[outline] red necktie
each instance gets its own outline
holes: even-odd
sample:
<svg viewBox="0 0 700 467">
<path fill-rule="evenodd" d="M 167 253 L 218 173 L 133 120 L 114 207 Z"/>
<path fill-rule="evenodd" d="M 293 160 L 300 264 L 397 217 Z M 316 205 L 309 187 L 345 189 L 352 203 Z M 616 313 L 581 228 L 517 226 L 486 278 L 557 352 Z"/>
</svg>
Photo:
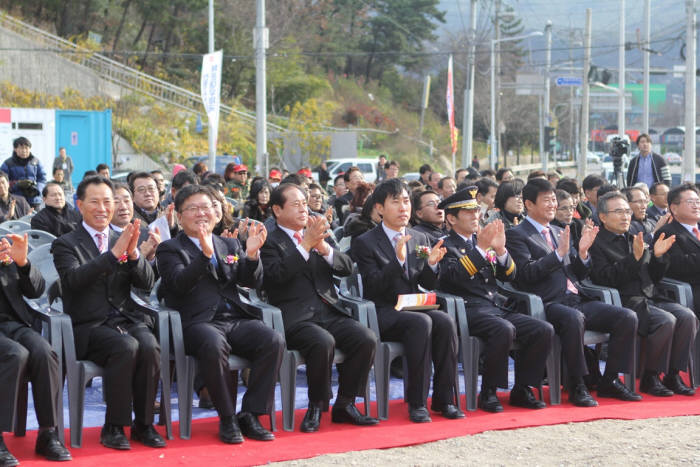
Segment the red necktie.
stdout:
<svg viewBox="0 0 700 467">
<path fill-rule="evenodd" d="M 95 236 L 97 240 L 97 246 L 100 253 L 102 253 L 104 249 L 104 234 L 99 232 L 95 234 Z"/>
<path fill-rule="evenodd" d="M 297 242 L 298 245 L 302 243 L 302 235 L 298 232 L 294 232 L 293 237 Z"/>
<path fill-rule="evenodd" d="M 545 240 L 550 248 L 554 251 L 555 249 L 551 237 L 550 233 L 550 229 L 545 227 L 541 232 Z M 567 289 L 570 293 L 574 294 L 578 294 L 578 291 L 572 282 L 567 278 Z"/>
<path fill-rule="evenodd" d="M 698 240 L 700 241 L 700 232 L 697 227 L 694 227 L 693 230 L 693 232 Z"/>
</svg>

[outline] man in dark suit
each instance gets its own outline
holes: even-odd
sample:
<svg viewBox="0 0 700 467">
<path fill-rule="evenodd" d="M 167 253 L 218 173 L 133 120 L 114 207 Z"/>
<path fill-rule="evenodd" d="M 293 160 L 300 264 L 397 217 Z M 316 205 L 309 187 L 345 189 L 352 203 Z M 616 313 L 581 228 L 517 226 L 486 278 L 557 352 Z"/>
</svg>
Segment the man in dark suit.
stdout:
<svg viewBox="0 0 700 467">
<path fill-rule="evenodd" d="M 429 238 L 424 234 L 408 227 L 411 210 L 410 196 L 406 184 L 399 179 L 389 179 L 379 184 L 374 191 L 375 208 L 384 219 L 380 225 L 356 238 L 351 253 L 358 264 L 364 286 L 364 297 L 375 302 L 382 341 L 398 341 L 404 344 L 408 373 L 405 377 L 406 395 L 409 406 L 409 416 L 412 422 L 430 422 L 431 418 L 426 407 L 427 396 L 430 385 L 431 359 L 434 366 L 432 409 L 451 419 L 463 418 L 465 414 L 457 407 L 453 388 L 456 375 L 458 342 L 456 324 L 450 316 L 439 310 L 418 312 L 395 310 L 399 295 L 419 293 L 419 286 L 433 290 L 437 285 L 437 274 L 440 262 L 446 251 L 440 239 L 431 249 Z M 429 253 L 419 256 L 416 249 L 421 246 L 429 248 Z"/>
<path fill-rule="evenodd" d="M 175 199 L 175 208 L 182 231 L 174 238 L 158 246 L 157 259 L 162 276 L 161 294 L 165 297 L 166 304 L 181 313 L 186 352 L 197 358 L 201 375 L 220 418 L 219 437 L 224 443 L 243 443 L 242 434 L 253 439 L 265 441 L 274 440 L 274 435 L 263 428 L 258 419 L 259 415 L 268 413 L 273 409 L 275 387 L 284 350 L 284 339 L 280 334 L 264 324 L 258 315 L 240 300 L 237 285 L 256 288 L 262 283 L 262 264 L 259 260 L 259 249 L 265 241 L 266 232 L 261 223 L 255 223 L 249 227 L 245 251 L 237 239 L 219 237 L 212 234 L 216 222 L 211 189 L 200 185 L 188 185 L 178 192 Z M 252 364 L 247 391 L 243 398 L 241 412 L 235 418 L 236 394 L 231 394 L 232 382 L 228 364 L 230 352 L 251 360 Z"/>
<path fill-rule="evenodd" d="M 497 387 L 508 388 L 508 362 L 509 352 L 514 342 L 519 344 L 515 359 L 515 384 L 510 394 L 510 405 L 534 409 L 545 408 L 545 403 L 535 398 L 529 386 L 539 386 L 543 377 L 546 360 L 551 348 L 554 331 L 551 324 L 518 312 L 503 296 L 498 293 L 496 280 L 511 281 L 516 277 L 516 266 L 505 247 L 506 240 L 504 224 L 498 219 L 480 230 L 479 225 L 481 210 L 476 198 L 478 187 L 471 186 L 442 201 L 438 207 L 445 210 L 447 221 L 451 228 L 450 232 L 444 243 L 447 252 L 440 264 L 439 281 L 441 290 L 464 297 L 470 334 L 484 340 L 484 366 L 479 403 L 481 410 L 500 413 L 503 409 L 496 394 Z"/>
<path fill-rule="evenodd" d="M 690 284 L 693 291 L 694 309 L 695 315 L 700 316 L 700 234 L 698 230 L 700 218 L 700 199 L 697 188 L 693 185 L 686 183 L 673 188 L 669 191 L 668 196 L 669 209 L 673 215 L 673 220 L 658 230 L 656 234 L 657 238 L 662 232 L 668 237 L 675 234 L 676 240 L 668 252 L 670 263 L 667 276 Z"/>
<path fill-rule="evenodd" d="M 115 449 L 131 449 L 122 427 L 131 425 L 131 439 L 152 447 L 164 447 L 166 443 L 153 427 L 153 411 L 160 368 L 160 347 L 152 331 L 152 320 L 130 297 L 131 287 L 150 290 L 154 283 L 153 270 L 137 249 L 140 221 L 127 225 L 120 235 L 108 228 L 114 212 L 114 192 L 112 182 L 100 176 L 83 179 L 77 190 L 78 206 L 84 220 L 77 229 L 55 240 L 52 245 L 54 261 L 60 280 L 65 311 L 73 322 L 77 359 L 93 361 L 104 368 L 103 385 L 107 408 L 100 440 L 104 446 Z M 132 402 L 135 418 L 132 425 Z"/>
<path fill-rule="evenodd" d="M 662 182 L 655 182 L 649 189 L 649 197 L 652 203 L 652 205 L 647 208 L 647 217 L 651 219 L 657 224 L 663 216 L 670 217 L 668 209 L 668 198 L 669 186 Z M 662 225 L 666 223 L 668 219 L 664 219 Z"/>
<path fill-rule="evenodd" d="M 300 429 L 306 433 L 319 430 L 321 411 L 327 411 L 331 395 L 331 370 L 335 348 L 341 349 L 347 358 L 338 366 L 339 380 L 338 394 L 331 413 L 332 422 L 360 425 L 376 425 L 378 420 L 361 414 L 355 405 L 355 398 L 364 393 L 369 371 L 373 363 L 376 347 L 376 337 L 372 331 L 350 317 L 339 301 L 333 282 L 333 275 L 346 276 L 352 272 L 352 263 L 349 257 L 327 244 L 328 223 L 325 217 L 309 216 L 305 192 L 296 185 L 283 183 L 272 192 L 270 202 L 277 225 L 261 249 L 261 255 L 264 268 L 264 286 L 270 302 L 282 310 L 288 349 L 299 350 L 306 361 L 309 404 Z"/>
<path fill-rule="evenodd" d="M 2 433 L 13 431 L 13 415 L 17 401 L 20 378 L 27 376 L 32 384 L 34 399 L 34 409 L 39 425 L 39 431 L 35 451 L 49 460 L 58 461 L 71 460 L 71 455 L 59 440 L 57 430 L 57 398 L 62 397 L 60 367 L 57 355 L 46 340 L 32 328 L 34 319 L 21 297 L 37 298 L 44 292 L 45 284 L 40 271 L 27 261 L 28 244 L 26 235 L 7 235 L 12 244 L 4 237 L 0 242 L 0 330 L 0 413 L 0 466 L 17 465 L 18 461 L 8 450 L 2 438 Z"/>
<path fill-rule="evenodd" d="M 69 232 L 75 230 L 82 220 L 79 212 L 66 203 L 64 191 L 62 187 L 56 182 L 48 182 L 42 190 L 42 194 L 45 207 L 32 217 L 30 222 L 32 229 L 42 230 L 48 232 L 57 237 Z"/>
<path fill-rule="evenodd" d="M 528 214 L 525 221 L 516 227 L 507 231 L 507 247 L 518 268 L 518 275 L 515 282 L 518 288 L 541 297 L 544 304 L 547 320 L 552 323 L 562 343 L 563 355 L 570 377 L 570 400 L 574 405 L 588 407 L 597 405 L 583 382 L 583 377 L 588 373 L 583 350 L 583 336 L 585 329 L 610 333 L 608 358 L 604 374 L 597 391 L 599 397 L 610 397 L 632 401 L 641 400 L 641 396 L 628 390 L 618 378 L 618 374 L 630 372 L 634 363 L 635 343 L 637 328 L 637 318 L 634 311 L 591 300 L 580 291 L 578 281 L 586 277 L 592 265 L 588 252 L 598 232 L 598 228 L 585 225 L 581 235 L 578 251 L 571 249 L 570 232 L 568 226 L 563 230 L 549 224 L 555 216 L 557 204 L 554 188 L 548 180 L 532 179 L 523 187 L 523 197 Z"/>
<path fill-rule="evenodd" d="M 678 371 L 686 371 L 689 361 L 690 350 L 698 328 L 697 318 L 690 309 L 664 299 L 656 293 L 655 285 L 664 275 L 669 265 L 669 257 L 666 253 L 676 240 L 674 235 L 667 237 L 662 232 L 651 248 L 645 244 L 642 231 L 633 236 L 630 227 L 630 213 L 633 209 L 622 194 L 609 193 L 598 199 L 598 209 L 602 226 L 590 250 L 594 267 L 590 273 L 594 283 L 618 289 L 623 305 L 635 311 L 638 318 L 638 334 L 646 338 L 644 371 L 640 383 L 640 391 L 656 396 L 671 396 L 675 394 L 692 395 L 696 392 L 684 384 Z M 663 384 L 659 377 L 659 373 L 665 373 Z"/>
<path fill-rule="evenodd" d="M 437 242 L 440 238 L 444 238 L 447 233 L 445 226 L 445 215 L 443 210 L 438 208 L 441 200 L 438 194 L 431 189 L 414 193 L 412 201 L 414 229 L 427 235 L 431 241 L 431 245 Z"/>
</svg>

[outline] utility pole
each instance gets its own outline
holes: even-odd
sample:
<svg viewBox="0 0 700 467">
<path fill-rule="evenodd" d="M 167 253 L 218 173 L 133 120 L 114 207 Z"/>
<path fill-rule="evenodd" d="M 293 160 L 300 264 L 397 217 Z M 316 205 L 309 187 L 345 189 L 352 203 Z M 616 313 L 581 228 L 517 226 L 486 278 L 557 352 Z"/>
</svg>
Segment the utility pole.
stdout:
<svg viewBox="0 0 700 467">
<path fill-rule="evenodd" d="M 498 43 L 500 36 L 499 16 L 500 12 L 500 0 L 496 0 L 494 23 L 494 37 L 491 42 L 491 52 L 490 56 L 491 74 L 491 99 L 490 148 L 489 169 L 495 169 L 498 161 L 498 144 L 499 138 L 497 134 L 497 115 L 496 106 L 498 91 L 496 83 L 496 77 L 498 70 L 496 58 L 496 50 L 495 48 Z"/>
<path fill-rule="evenodd" d="M 500 155 L 502 151 L 501 127 L 502 120 L 500 91 L 500 80 L 501 58 L 501 49 L 500 42 L 501 36 L 500 32 L 501 6 L 501 0 L 496 0 L 495 15 L 496 13 L 495 21 L 496 23 L 494 32 L 496 40 L 495 59 L 495 74 L 496 108 L 496 115 L 495 119 L 496 125 L 496 165 L 499 164 Z M 507 166 L 506 162 L 503 166 Z M 506 157 L 504 153 L 504 158 Z"/>
<path fill-rule="evenodd" d="M 589 99 L 590 87 L 588 81 L 588 76 L 591 60 L 592 13 L 592 9 L 586 8 L 586 15 L 584 37 L 584 54 L 581 115 L 580 122 L 580 147 L 578 157 L 578 171 L 577 176 L 578 180 L 583 180 L 587 173 L 587 160 L 589 129 Z"/>
<path fill-rule="evenodd" d="M 685 109 L 685 126 L 684 149 L 682 164 L 682 181 L 694 183 L 696 178 L 695 176 L 696 156 L 696 137 L 695 133 L 696 121 L 696 46 L 697 36 L 696 25 L 695 0 L 686 0 L 687 27 L 686 48 Z"/>
<path fill-rule="evenodd" d="M 545 125 L 549 126 L 551 124 L 550 105 L 550 79 L 551 57 L 552 35 L 552 24 L 551 20 L 548 20 L 545 27 L 546 41 L 546 58 L 544 82 L 544 109 L 543 107 Z M 549 155 L 546 150 L 541 154 L 542 158 L 542 169 L 546 174 L 548 170 L 548 159 Z"/>
<path fill-rule="evenodd" d="M 625 133 L 625 78 L 626 80 L 625 71 L 625 0 L 620 0 L 619 38 L 619 83 L 618 88 L 620 91 L 618 99 L 618 133 L 620 137 L 624 137 Z"/>
<path fill-rule="evenodd" d="M 645 0 L 644 9 L 645 21 L 644 19 L 645 30 L 644 34 L 645 38 L 643 42 L 644 46 L 642 51 L 643 55 L 643 122 L 642 126 L 643 133 L 649 134 L 649 117 L 650 109 L 649 105 L 650 79 L 650 31 L 651 27 L 650 4 L 651 0 Z"/>
<path fill-rule="evenodd" d="M 265 25 L 265 0 L 257 0 L 257 9 L 256 26 L 254 30 L 254 38 L 256 69 L 256 165 L 255 169 L 258 174 L 266 174 L 268 170 L 266 125 L 267 121 L 266 100 L 266 50 L 269 46 L 268 34 L 268 30 Z"/>
<path fill-rule="evenodd" d="M 474 107 L 474 86 L 476 43 L 477 9 L 477 0 L 471 0 L 469 40 L 469 53 L 468 57 L 466 81 L 464 96 L 463 123 L 462 133 L 464 142 L 462 148 L 462 167 L 469 167 L 473 156 L 473 129 Z"/>
<path fill-rule="evenodd" d="M 424 77 L 423 89 L 421 103 L 421 109 L 419 131 L 419 139 L 422 140 L 423 129 L 424 125 L 424 120 L 425 110 L 427 109 L 429 102 L 430 85 L 431 79 L 429 74 Z"/>
<path fill-rule="evenodd" d="M 575 156 L 574 133 L 574 86 L 569 86 L 569 97 L 568 130 L 568 144 L 570 156 Z M 573 68 L 573 49 L 575 41 L 575 32 L 570 19 L 569 26 L 570 30 L 569 43 L 569 63 Z"/>
<path fill-rule="evenodd" d="M 218 133 L 216 128 L 211 125 L 211 120 L 209 120 L 208 131 L 208 166 L 212 171 L 216 171 L 216 142 L 215 135 Z M 214 22 L 214 0 L 209 0 L 208 9 L 208 53 L 213 53 L 215 48 L 214 31 L 215 27 Z M 219 120 L 217 117 L 216 119 L 217 123 Z"/>
</svg>

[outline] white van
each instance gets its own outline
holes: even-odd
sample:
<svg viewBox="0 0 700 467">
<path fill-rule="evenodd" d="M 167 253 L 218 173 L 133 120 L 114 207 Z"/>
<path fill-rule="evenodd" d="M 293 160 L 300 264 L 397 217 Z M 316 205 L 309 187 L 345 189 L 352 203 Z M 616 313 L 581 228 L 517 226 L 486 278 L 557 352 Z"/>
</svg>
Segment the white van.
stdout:
<svg viewBox="0 0 700 467">
<path fill-rule="evenodd" d="M 365 181 L 374 183 L 377 178 L 377 159 L 363 158 L 343 158 L 341 159 L 330 159 L 326 161 L 327 169 L 329 173 L 330 177 L 329 183 L 332 183 L 336 176 L 347 171 L 350 167 L 354 166 L 358 167 L 363 174 Z M 318 182 L 318 173 L 313 171 L 313 178 Z"/>
</svg>

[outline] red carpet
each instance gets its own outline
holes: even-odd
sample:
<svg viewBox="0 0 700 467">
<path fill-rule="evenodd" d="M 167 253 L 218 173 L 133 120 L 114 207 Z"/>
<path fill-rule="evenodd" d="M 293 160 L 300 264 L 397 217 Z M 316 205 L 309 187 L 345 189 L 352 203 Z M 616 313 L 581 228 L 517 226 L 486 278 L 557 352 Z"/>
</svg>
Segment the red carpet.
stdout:
<svg viewBox="0 0 700 467">
<path fill-rule="evenodd" d="M 274 442 L 260 442 L 248 440 L 237 446 L 224 445 L 217 439 L 218 419 L 195 420 L 193 427 L 193 438 L 187 441 L 177 438 L 168 442 L 166 449 L 150 449 L 135 443 L 131 451 L 113 451 L 99 445 L 99 428 L 85 429 L 83 449 L 70 449 L 75 461 L 65 465 L 118 466 L 137 463 L 139 467 L 185 464 L 203 465 L 208 462 L 211 466 L 228 465 L 254 465 L 277 461 L 313 457 L 321 454 L 412 445 L 492 430 L 499 430 L 602 419 L 637 419 L 691 415 L 700 415 L 700 394 L 693 397 L 676 396 L 668 398 L 645 396 L 642 402 L 623 402 L 612 399 L 598 399 L 600 406 L 595 408 L 577 408 L 567 403 L 537 411 L 514 408 L 507 405 L 507 393 L 503 393 L 504 413 L 489 414 L 482 411 L 468 412 L 466 420 L 447 420 L 435 414 L 431 424 L 413 424 L 408 419 L 406 405 L 399 401 L 391 401 L 390 418 L 373 427 L 359 427 L 331 424 L 329 413 L 324 415 L 319 433 L 305 434 L 297 430 L 305 410 L 298 411 L 296 419 L 297 432 L 278 431 Z M 16 438 L 10 434 L 5 434 L 5 439 L 10 449 L 23 465 L 57 465 L 40 459 L 33 451 L 36 432 L 29 432 L 25 438 Z M 278 412 L 278 427 L 282 427 L 281 412 Z M 269 427 L 267 417 L 262 417 L 263 424 Z"/>
</svg>

